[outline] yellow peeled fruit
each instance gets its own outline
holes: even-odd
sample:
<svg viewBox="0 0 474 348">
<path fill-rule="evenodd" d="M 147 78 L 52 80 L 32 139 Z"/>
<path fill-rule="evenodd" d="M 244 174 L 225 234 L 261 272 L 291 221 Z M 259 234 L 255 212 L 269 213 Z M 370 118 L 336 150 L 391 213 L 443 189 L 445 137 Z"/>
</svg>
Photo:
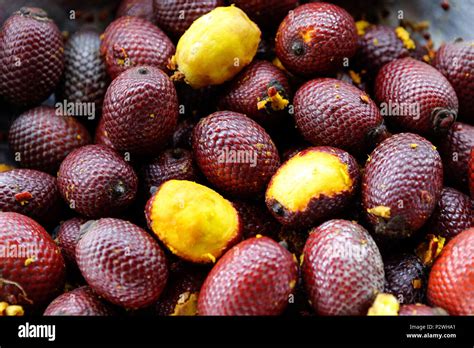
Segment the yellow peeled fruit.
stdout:
<svg viewBox="0 0 474 348">
<path fill-rule="evenodd" d="M 174 77 L 184 77 L 185 82 L 195 88 L 221 84 L 231 79 L 247 65 L 251 62 L 257 51 L 261 33 L 257 25 L 249 19 L 243 11 L 233 5 L 226 7 L 218 7 L 194 21 L 178 42 L 176 52 L 171 61 L 171 65 L 179 71 Z"/>
</svg>

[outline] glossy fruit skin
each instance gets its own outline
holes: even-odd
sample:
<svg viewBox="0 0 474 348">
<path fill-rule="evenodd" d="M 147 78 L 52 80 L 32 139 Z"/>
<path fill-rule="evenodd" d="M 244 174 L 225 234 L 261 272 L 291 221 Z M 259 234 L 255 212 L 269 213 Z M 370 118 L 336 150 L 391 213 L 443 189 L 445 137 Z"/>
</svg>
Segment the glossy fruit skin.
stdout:
<svg viewBox="0 0 474 348">
<path fill-rule="evenodd" d="M 229 111 L 216 112 L 201 120 L 195 127 L 193 131 L 193 150 L 196 161 L 202 172 L 212 184 L 222 191 L 234 196 L 246 197 L 261 193 L 279 165 L 280 161 L 277 149 L 270 137 L 261 126 L 243 114 Z M 238 153 L 242 157 L 239 162 Z"/>
<path fill-rule="evenodd" d="M 471 199 L 474 199 L 474 149 L 471 149 L 470 154 L 470 156 L 468 162 L 468 180 Z"/>
<path fill-rule="evenodd" d="M 248 239 L 240 243 L 227 252 L 217 263 L 210 272 L 201 289 L 198 302 L 198 315 L 240 316 L 249 315 L 278 315 L 282 313 L 288 302 L 288 297 L 292 292 L 297 280 L 298 273 L 296 262 L 288 251 L 271 239 L 266 237 Z"/>
<path fill-rule="evenodd" d="M 108 316 L 114 314 L 114 311 L 111 306 L 100 299 L 92 290 L 89 286 L 82 286 L 59 296 L 49 304 L 43 315 L 46 316 Z"/>
<path fill-rule="evenodd" d="M 129 16 L 125 16 L 115 20 L 108 26 L 104 32 L 100 50 L 105 60 L 107 71 L 109 75 L 112 79 L 116 78 L 120 73 L 131 67 L 146 65 L 153 66 L 165 70 L 169 60 L 175 51 L 174 45 L 164 32 L 150 22 L 142 18 Z"/>
<path fill-rule="evenodd" d="M 385 263 L 385 273 L 386 281 L 384 293 L 388 293 L 393 294 L 401 304 L 408 304 L 421 303 L 425 302 L 426 289 L 428 278 L 428 269 L 415 254 L 402 254 L 389 258 Z"/>
<path fill-rule="evenodd" d="M 72 35 L 65 44 L 65 66 L 63 80 L 60 88 L 59 97 L 59 102 L 66 100 L 72 103 L 94 103 L 94 115 L 82 115 L 87 117 L 88 121 L 98 118 L 102 105 L 103 99 L 109 83 L 109 79 L 106 70 L 105 64 L 100 55 L 100 48 L 101 42 L 99 33 L 95 29 L 89 28 L 85 28 L 80 30 Z"/>
<path fill-rule="evenodd" d="M 134 16 L 143 18 L 153 23 L 154 22 L 153 9 L 153 0 L 122 0 L 117 10 L 116 17 L 130 16 Z"/>
<path fill-rule="evenodd" d="M 63 256 L 66 262 L 72 265 L 76 265 L 75 250 L 78 241 L 81 235 L 80 232 L 80 227 L 87 222 L 87 219 L 79 217 L 75 217 L 65 221 L 61 223 L 55 239 L 57 244 L 61 250 Z"/>
<path fill-rule="evenodd" d="M 0 212 L 0 243 L 5 250 L 12 250 L 13 245 L 17 245 L 17 250 L 22 252 L 12 257 L 2 258 L 0 264 L 1 283 L 0 292 L 0 300 L 11 304 L 30 305 L 34 307 L 40 306 L 51 300 L 64 285 L 65 265 L 59 249 L 45 229 L 32 219 L 20 214 L 12 212 Z"/>
<path fill-rule="evenodd" d="M 58 28 L 42 9 L 27 7 L 23 7 L 6 20 L 0 32 L 0 95 L 9 102 L 17 106 L 26 107 L 38 104 L 50 95 L 59 81 L 64 67 L 64 49 L 62 36 Z"/>
<path fill-rule="evenodd" d="M 412 58 L 401 58 L 393 61 L 383 66 L 378 73 L 375 82 L 375 93 L 377 101 L 381 104 L 381 113 L 386 117 L 386 121 L 402 129 L 424 135 L 442 134 L 447 132 L 456 119 L 458 111 L 458 101 L 455 91 L 446 78 L 438 71 L 430 65 Z M 406 104 L 419 107 L 419 113 L 413 111 L 413 115 L 403 115 L 403 112 L 392 112 L 388 105 L 397 105 L 401 107 Z"/>
<path fill-rule="evenodd" d="M 61 195 L 73 210 L 87 217 L 100 217 L 118 213 L 130 205 L 133 201 L 137 191 L 138 179 L 131 166 L 122 159 L 116 152 L 102 145 L 88 145 L 72 151 L 62 163 L 58 173 L 58 184 Z"/>
<path fill-rule="evenodd" d="M 196 19 L 209 12 L 215 8 L 224 5 L 224 0 L 180 0 L 170 1 L 152 0 L 153 2 L 154 18 L 158 26 L 168 33 L 174 38 L 179 38 L 189 27 Z"/>
<path fill-rule="evenodd" d="M 298 0 L 234 0 L 230 2 L 240 8 L 254 21 L 262 28 L 270 30 L 276 28 L 288 13 L 291 10 L 298 6 Z"/>
<path fill-rule="evenodd" d="M 142 171 L 145 193 L 150 193 L 150 189 L 153 187 L 157 188 L 164 182 L 171 179 L 197 181 L 198 175 L 198 171 L 194 163 L 192 152 L 184 149 L 174 148 L 176 149 L 168 149 L 164 151 L 159 155 L 143 166 Z"/>
<path fill-rule="evenodd" d="M 473 41 L 462 41 L 451 43 L 443 43 L 437 51 L 433 64 L 449 81 L 456 92 L 459 102 L 459 110 L 460 118 L 471 123 L 474 119 L 474 50 Z"/>
<path fill-rule="evenodd" d="M 434 211 L 426 225 L 427 232 L 436 235 L 441 235 L 449 240 L 463 231 L 474 226 L 474 222 L 473 203 L 469 196 L 462 193 L 455 189 L 446 186 L 442 191 Z"/>
<path fill-rule="evenodd" d="M 104 129 L 115 149 L 120 152 L 127 152 L 138 155 L 156 154 L 166 143 L 171 137 L 177 125 L 178 117 L 178 101 L 176 91 L 172 82 L 162 70 L 149 66 L 141 66 L 128 69 L 113 80 L 107 91 L 104 99 L 102 119 Z"/>
<path fill-rule="evenodd" d="M 94 144 L 96 144 L 103 145 L 112 149 L 114 149 L 114 146 L 111 141 L 108 135 L 108 133 L 105 129 L 104 122 L 103 118 L 101 117 L 99 121 L 95 130 L 94 139 Z"/>
<path fill-rule="evenodd" d="M 445 176 L 451 181 L 453 185 L 467 192 L 468 184 L 468 163 L 471 149 L 474 147 L 474 126 L 460 122 L 456 122 L 451 128 L 445 137 L 440 141 L 439 148 L 443 161 Z"/>
<path fill-rule="evenodd" d="M 249 200 L 234 200 L 232 205 L 237 209 L 242 225 L 242 231 L 243 239 L 246 239 L 260 235 L 271 237 L 275 240 L 281 227 L 261 202 L 256 202 Z"/>
<path fill-rule="evenodd" d="M 442 316 L 448 315 L 446 311 L 444 309 L 437 307 L 430 307 L 426 305 L 417 303 L 419 304 L 408 304 L 400 306 L 399 312 L 398 315 L 401 316 L 432 316 L 437 315 L 435 316 L 444 315 Z"/>
<path fill-rule="evenodd" d="M 10 128 L 8 137 L 10 149 L 14 156 L 20 156 L 19 164 L 23 167 L 35 169 L 55 174 L 64 158 L 72 151 L 91 142 L 91 138 L 86 128 L 74 117 L 58 116 L 55 108 L 47 106 L 40 106 L 29 110 L 20 115 L 13 123 Z"/>
<path fill-rule="evenodd" d="M 112 303 L 127 308 L 142 308 L 150 305 L 157 300 L 165 286 L 168 276 L 168 268 L 165 255 L 159 245 L 146 231 L 131 223 L 123 220 L 108 218 L 93 221 L 89 226 L 83 227 L 83 235 L 76 247 L 76 260 L 82 274 L 91 288 L 100 296 Z"/>
<path fill-rule="evenodd" d="M 177 128 L 173 134 L 171 144 L 173 148 L 192 149 L 192 134 L 195 124 L 196 126 L 197 121 L 193 119 L 187 118 L 178 122 Z"/>
<path fill-rule="evenodd" d="M 428 300 L 431 305 L 438 306 L 446 310 L 452 315 L 472 315 L 474 312 L 474 299 L 472 296 L 472 292 L 474 281 L 474 251 L 472 247 L 474 244 L 474 227 L 459 234 L 450 241 L 443 249 L 441 254 L 435 262 L 430 273 L 428 288 Z"/>
<path fill-rule="evenodd" d="M 254 61 L 235 77 L 230 83 L 220 97 L 218 104 L 219 109 L 233 111 L 245 114 L 263 126 L 269 126 L 280 121 L 286 114 L 286 107 L 281 110 L 274 110 L 270 103 L 263 109 L 259 110 L 257 106 L 258 101 L 268 98 L 269 88 L 274 87 L 281 96 L 288 100 L 291 96 L 291 91 L 287 77 L 285 73 L 271 63 L 266 61 Z"/>
<path fill-rule="evenodd" d="M 362 181 L 362 200 L 364 212 L 376 235 L 384 239 L 401 239 L 409 237 L 425 223 L 433 211 L 440 196 L 443 185 L 443 176 L 441 159 L 435 148 L 430 142 L 418 135 L 410 133 L 401 133 L 392 136 L 381 143 L 371 154 L 366 164 Z M 387 219 L 375 215 L 366 211 L 379 206 L 390 208 L 390 215 Z"/>
<path fill-rule="evenodd" d="M 306 83 L 297 90 L 293 103 L 295 111 L 294 115 L 297 127 L 305 139 L 315 145 L 333 146 L 354 153 L 359 153 L 369 147 L 370 143 L 373 143 L 377 133 L 384 132 L 383 119 L 376 105 L 366 93 L 347 83 L 331 78 L 317 78 Z"/>
<path fill-rule="evenodd" d="M 276 35 L 276 54 L 286 69 L 293 73 L 305 76 L 332 72 L 342 67 L 344 58 L 350 58 L 355 54 L 357 46 L 357 36 L 355 23 L 351 15 L 341 8 L 335 5 L 326 3 L 309 3 L 298 7 L 284 18 Z"/>
<path fill-rule="evenodd" d="M 384 268 L 380 253 L 373 239 L 365 229 L 356 223 L 345 220 L 330 220 L 311 231 L 303 252 L 303 262 L 301 270 L 310 303 L 318 315 L 365 315 L 378 292 L 382 292 L 384 281 Z"/>
<path fill-rule="evenodd" d="M 58 220 L 60 213 L 61 199 L 58 188 L 56 178 L 46 173 L 35 170 L 27 169 L 14 169 L 0 173 L 0 211 L 9 212 L 16 212 L 27 216 L 41 223 L 48 224 Z"/>
</svg>

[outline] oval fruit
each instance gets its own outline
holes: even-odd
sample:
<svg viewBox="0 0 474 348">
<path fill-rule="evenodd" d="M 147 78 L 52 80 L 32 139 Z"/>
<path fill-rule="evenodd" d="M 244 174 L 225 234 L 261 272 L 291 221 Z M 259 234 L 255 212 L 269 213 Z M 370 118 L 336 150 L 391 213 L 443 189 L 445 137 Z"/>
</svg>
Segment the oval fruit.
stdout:
<svg viewBox="0 0 474 348">
<path fill-rule="evenodd" d="M 268 237 L 257 237 L 248 239 L 240 243 L 227 252 L 217 263 L 210 272 L 201 289 L 198 301 L 198 315 L 242 316 L 247 315 L 280 315 L 286 307 L 297 281 L 298 271 L 294 256 L 280 245 Z"/>
<path fill-rule="evenodd" d="M 231 2 L 241 9 L 254 21 L 262 28 L 266 29 L 273 32 L 289 11 L 298 6 L 298 0 L 232 0 Z"/>
<path fill-rule="evenodd" d="M 399 311 L 398 315 L 401 316 L 445 316 L 449 314 L 443 309 L 438 307 L 430 307 L 424 304 L 416 303 L 418 304 L 413 304 L 401 305 Z"/>
<path fill-rule="evenodd" d="M 122 0 L 117 10 L 116 14 L 116 18 L 126 16 L 133 16 L 140 17 L 154 23 L 153 6 L 153 0 Z"/>
<path fill-rule="evenodd" d="M 268 208 L 281 224 L 303 227 L 308 227 L 339 212 L 347 206 L 359 186 L 359 170 L 355 159 L 348 153 L 339 149 L 330 147 L 312 147 L 297 153 L 281 166 L 272 178 L 266 192 L 266 203 Z"/>
<path fill-rule="evenodd" d="M 81 225 L 87 222 L 87 219 L 82 218 L 78 217 L 74 217 L 65 221 L 60 224 L 55 240 L 61 251 L 64 258 L 68 263 L 68 265 L 76 265 L 75 249 L 78 241 L 81 235 L 80 231 Z"/>
<path fill-rule="evenodd" d="M 241 235 L 241 223 L 237 212 L 233 205 L 216 192 L 202 185 L 187 180 L 168 180 L 160 186 L 147 203 L 146 212 L 148 223 L 151 229 L 171 252 L 184 259 L 192 262 L 201 263 L 215 262 L 225 251 L 239 240 Z"/>
</svg>

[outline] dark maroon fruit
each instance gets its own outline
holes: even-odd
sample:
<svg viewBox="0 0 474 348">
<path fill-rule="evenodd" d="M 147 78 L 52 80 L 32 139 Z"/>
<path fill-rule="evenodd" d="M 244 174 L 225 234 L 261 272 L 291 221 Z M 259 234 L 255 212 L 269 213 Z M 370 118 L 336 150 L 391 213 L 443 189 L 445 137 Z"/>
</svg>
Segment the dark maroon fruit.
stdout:
<svg viewBox="0 0 474 348">
<path fill-rule="evenodd" d="M 177 148 L 192 149 L 192 134 L 195 124 L 196 126 L 197 121 L 187 118 L 180 121 L 177 126 L 175 131 L 173 134 L 171 143 L 173 148 Z"/>
<path fill-rule="evenodd" d="M 102 117 L 101 117 L 97 125 L 95 132 L 94 139 L 94 143 L 96 144 L 103 145 L 110 148 L 114 149 L 114 146 L 110 140 L 108 133 L 105 129 L 104 126 L 104 122 Z"/>
<path fill-rule="evenodd" d="M 298 6 L 298 0 L 232 0 L 229 2 L 240 8 L 254 21 L 258 24 L 260 28 L 269 29 L 275 29 L 288 13 L 291 10 Z"/>
<path fill-rule="evenodd" d="M 267 236 L 275 239 L 276 238 L 281 227 L 269 212 L 265 205 L 261 203 L 248 200 L 236 200 L 232 202 L 239 214 L 240 220 L 242 224 L 242 231 L 243 239 L 247 239 L 259 235 Z"/>
<path fill-rule="evenodd" d="M 74 217 L 61 223 L 55 239 L 65 259 L 69 264 L 76 265 L 75 253 L 75 249 L 80 236 L 80 226 L 87 222 L 87 219 L 78 217 Z"/>
<path fill-rule="evenodd" d="M 151 22 L 154 22 L 153 7 L 153 0 L 122 0 L 117 11 L 116 16 L 117 17 L 130 16 L 134 16 L 143 18 Z"/>
<path fill-rule="evenodd" d="M 416 304 L 411 304 L 401 305 L 399 311 L 398 315 L 401 316 L 445 316 L 449 314 L 443 309 L 439 307 L 430 307 L 423 304 L 418 303 Z"/>
</svg>

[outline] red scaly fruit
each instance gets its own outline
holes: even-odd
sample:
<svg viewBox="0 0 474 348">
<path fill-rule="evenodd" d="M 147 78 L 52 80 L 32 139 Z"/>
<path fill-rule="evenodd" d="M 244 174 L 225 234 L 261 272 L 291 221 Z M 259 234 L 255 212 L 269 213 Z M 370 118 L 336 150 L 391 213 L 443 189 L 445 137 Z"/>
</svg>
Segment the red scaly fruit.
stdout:
<svg viewBox="0 0 474 348">
<path fill-rule="evenodd" d="M 145 155 L 155 154 L 166 145 L 166 143 L 172 136 L 178 122 L 178 99 L 173 83 L 165 73 L 159 69 L 149 66 L 142 66 L 128 69 L 113 80 L 106 92 L 104 100 L 102 117 L 103 127 L 114 148 L 120 152 L 129 152 L 140 156 Z"/>
<path fill-rule="evenodd" d="M 133 16 L 140 17 L 154 23 L 153 6 L 153 0 L 122 0 L 117 10 L 116 17 Z"/>
<path fill-rule="evenodd" d="M 459 102 L 459 111 L 460 119 L 470 123 L 474 123 L 474 41 L 459 41 L 461 42 L 447 43 L 443 43 L 436 53 L 433 64 L 449 81 L 456 92 Z"/>
<path fill-rule="evenodd" d="M 470 197 L 450 187 L 445 187 L 442 191 L 436 207 L 429 220 L 424 227 L 428 233 L 438 236 L 443 236 L 449 240 L 461 232 L 469 228 L 474 226 L 473 202 Z"/>
<path fill-rule="evenodd" d="M 261 126 L 243 114 L 229 111 L 222 111 L 214 113 L 200 121 L 193 130 L 193 149 L 196 161 L 200 169 L 210 182 L 223 191 L 235 196 L 246 197 L 261 193 L 272 176 L 277 169 L 280 163 L 278 152 L 275 145 L 270 137 Z"/>
<path fill-rule="evenodd" d="M 261 202 L 256 202 L 249 200 L 234 200 L 232 205 L 237 209 L 242 225 L 242 231 L 243 239 L 246 239 L 260 235 L 276 238 L 281 227 L 269 212 L 265 205 Z"/>
<path fill-rule="evenodd" d="M 438 71 L 430 65 L 412 58 L 401 58 L 393 61 L 383 66 L 376 77 L 375 86 L 375 93 L 377 101 L 381 104 L 381 112 L 386 121 L 402 129 L 425 135 L 442 134 L 447 132 L 456 119 L 458 111 L 458 101 L 455 91 L 446 78 Z"/>
<path fill-rule="evenodd" d="M 61 199 L 57 185 L 56 178 L 46 173 L 35 170 L 25 169 L 13 169 L 5 172 L 0 172 L 0 211 L 8 212 L 7 211 L 20 213 L 36 220 L 41 223 L 50 224 L 58 220 L 61 208 Z"/>
<path fill-rule="evenodd" d="M 291 95 L 291 91 L 287 77 L 284 72 L 269 62 L 265 61 L 254 61 L 234 78 L 219 98 L 218 107 L 223 110 L 229 110 L 245 114 L 246 115 L 264 126 L 271 126 L 279 122 L 287 113 L 287 108 Z"/>
<path fill-rule="evenodd" d="M 343 9 L 332 4 L 322 2 L 301 5 L 287 15 L 280 25 L 276 37 L 276 53 L 283 66 L 294 74 L 307 75 L 325 74 L 343 67 L 344 59 L 350 58 L 356 53 L 357 45 L 357 34 L 354 20 L 350 14 Z"/>
<path fill-rule="evenodd" d="M 356 153 L 360 153 L 364 150 L 374 146 L 382 133 L 387 133 L 383 120 L 376 105 L 367 94 L 350 84 L 331 78 L 320 78 L 309 81 L 299 88 L 295 95 L 294 102 L 294 115 L 297 127 L 305 139 L 315 145 L 332 146 Z"/>
<path fill-rule="evenodd" d="M 111 305 L 100 299 L 92 290 L 89 286 L 82 286 L 59 296 L 50 303 L 43 314 L 45 316 L 109 316 L 114 314 L 114 311 Z"/>
<path fill-rule="evenodd" d="M 88 144 L 91 142 L 91 138 L 86 128 L 75 118 L 71 116 L 58 115 L 56 109 L 48 106 L 39 106 L 23 113 L 14 121 L 9 131 L 8 137 L 10 149 L 14 156 L 23 167 L 41 170 L 55 175 L 61 163 L 68 154 L 75 149 Z"/>
<path fill-rule="evenodd" d="M 94 143 L 96 144 L 103 145 L 112 149 L 114 149 L 114 146 L 110 140 L 108 133 L 105 129 L 104 126 L 104 122 L 102 117 L 101 117 L 97 125 L 95 132 L 94 139 Z"/>
<path fill-rule="evenodd" d="M 103 34 L 101 46 L 101 53 L 104 57 L 108 74 L 113 79 L 121 73 L 131 67 L 146 65 L 153 66 L 165 70 L 169 60 L 175 52 L 175 47 L 171 41 L 162 30 L 143 18 L 129 16 L 125 16 L 115 20 L 108 26 Z"/>
<path fill-rule="evenodd" d="M 447 179 L 451 180 L 451 183 L 462 190 L 468 192 L 468 165 L 470 153 L 474 145 L 474 126 L 459 122 L 456 122 L 451 128 L 443 139 L 441 139 L 439 146 L 439 151 L 443 159 L 444 171 Z"/>
<path fill-rule="evenodd" d="M 137 177 L 131 166 L 120 157 L 115 151 L 102 145 L 88 145 L 72 151 L 61 164 L 58 174 L 58 185 L 61 194 L 71 208 L 80 214 L 89 217 L 102 217 L 121 212 L 132 203 L 136 195 L 138 182 Z"/>
<path fill-rule="evenodd" d="M 373 227 L 377 236 L 385 239 L 398 240 L 410 237 L 416 231 L 422 227 L 432 213 L 441 194 L 443 181 L 442 163 L 439 154 L 431 143 L 418 135 L 407 133 L 401 133 L 392 136 L 381 143 L 370 155 L 365 167 L 362 182 L 362 198 L 363 208 L 368 220 Z"/>
<path fill-rule="evenodd" d="M 452 315 L 474 315 L 474 299 L 473 295 L 474 281 L 474 227 L 459 234 L 450 241 L 443 249 L 441 254 L 435 262 L 430 273 L 428 288 L 428 300 L 431 305 L 440 307 L 446 310 Z"/>
<path fill-rule="evenodd" d="M 294 256 L 279 244 L 267 237 L 256 237 L 244 241 L 238 244 L 226 253 L 215 265 L 204 282 L 199 295 L 198 304 L 198 315 L 240 316 L 257 315 L 278 315 L 282 313 L 288 304 L 288 298 L 292 293 L 297 282 L 298 272 Z"/>
<path fill-rule="evenodd" d="M 57 27 L 44 10 L 31 7 L 22 7 L 19 11 L 15 12 L 4 24 L 0 32 L 0 95 L 7 101 L 13 104 L 24 107 L 32 106 L 41 102 L 51 94 L 59 81 L 64 67 L 64 49 L 62 35 Z"/>
<path fill-rule="evenodd" d="M 474 199 L 474 148 L 471 148 L 470 154 L 468 162 L 468 177 L 469 187 L 471 198 L 472 199 Z"/>
<path fill-rule="evenodd" d="M 75 253 L 75 249 L 80 236 L 80 226 L 87 222 L 87 219 L 79 217 L 75 217 L 61 223 L 55 239 L 57 244 L 62 252 L 64 258 L 68 263 L 72 265 L 76 265 Z"/>
<path fill-rule="evenodd" d="M 384 281 L 384 269 L 382 258 L 375 242 L 366 230 L 356 223 L 345 220 L 330 220 L 311 231 L 303 252 L 302 274 L 310 303 L 318 315 L 365 315 L 377 294 L 383 291 Z"/>
<path fill-rule="evenodd" d="M 171 1 L 153 0 L 154 17 L 157 25 L 169 34 L 176 39 L 182 35 L 196 19 L 209 12 L 215 8 L 224 5 L 224 0 L 177 0 Z"/>
<path fill-rule="evenodd" d="M 175 148 L 192 149 L 192 134 L 195 124 L 196 126 L 197 121 L 193 119 L 187 118 L 182 120 L 178 123 L 177 127 L 173 135 L 171 143 L 172 147 Z"/>
<path fill-rule="evenodd" d="M 166 284 L 168 276 L 168 268 L 165 255 L 159 245 L 146 231 L 131 223 L 123 220 L 108 218 L 92 221 L 81 228 L 82 235 L 76 247 L 76 260 L 82 274 L 91 288 L 100 296 L 112 303 L 126 308 L 135 309 L 146 307 L 157 301 Z"/>
<path fill-rule="evenodd" d="M 291 10 L 298 6 L 298 0 L 232 0 L 231 3 L 240 8 L 254 21 L 257 23 L 260 28 L 271 30 L 276 28 L 288 13 Z"/>
<path fill-rule="evenodd" d="M 418 304 L 413 304 L 401 305 L 398 314 L 400 316 L 445 316 L 449 314 L 443 309 L 438 307 L 430 307 L 424 304 L 416 303 Z"/>
<path fill-rule="evenodd" d="M 4 301 L 10 304 L 28 305 L 39 307 L 52 299 L 64 285 L 65 269 L 65 264 L 58 247 L 43 227 L 29 217 L 13 212 L 0 212 L 0 249 L 9 252 L 17 252 L 9 257 L 0 258 L 0 302 Z"/>
</svg>

